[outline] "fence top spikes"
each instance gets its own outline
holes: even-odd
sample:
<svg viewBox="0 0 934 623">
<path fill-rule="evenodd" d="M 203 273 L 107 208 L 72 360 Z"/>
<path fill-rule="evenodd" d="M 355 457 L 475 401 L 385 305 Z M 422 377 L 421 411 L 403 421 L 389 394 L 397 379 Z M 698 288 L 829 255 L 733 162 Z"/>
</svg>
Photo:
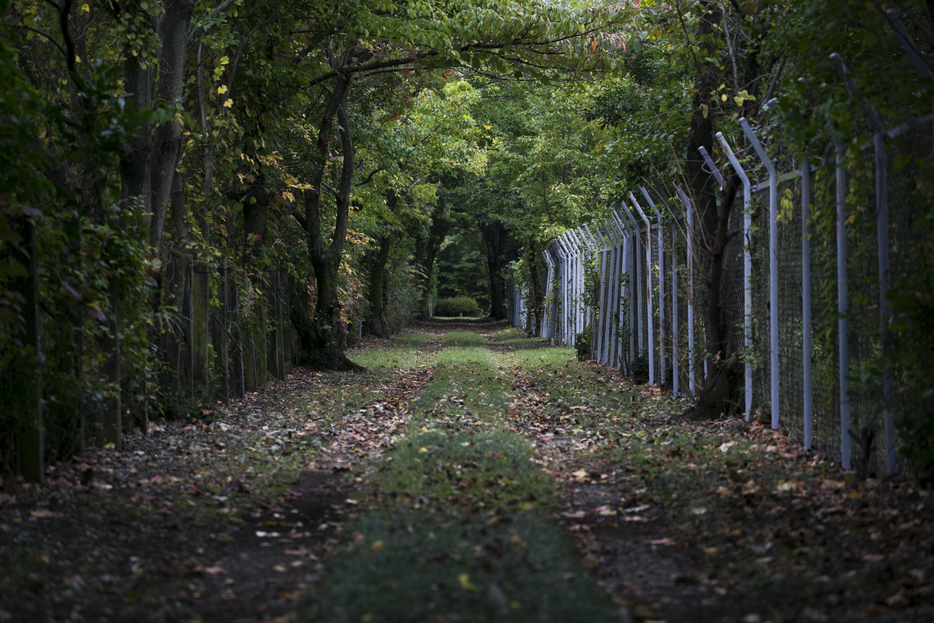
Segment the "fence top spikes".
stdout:
<svg viewBox="0 0 934 623">
<path fill-rule="evenodd" d="M 709 168 L 707 171 L 713 175 L 722 189 L 725 185 L 725 181 L 709 154 L 704 146 L 699 146 L 698 150 Z"/>
<path fill-rule="evenodd" d="M 837 74 L 844 83 L 848 91 L 851 95 L 855 95 L 857 91 L 857 87 L 854 79 L 852 78 L 843 58 L 840 54 L 833 52 L 829 57 Z"/>
<path fill-rule="evenodd" d="M 916 72 L 922 78 L 928 79 L 921 83 L 927 91 L 934 91 L 934 74 L 929 67 L 922 59 L 914 41 L 908 33 L 899 15 L 895 10 L 890 8 L 884 12 L 903 49 L 908 56 Z"/>
<path fill-rule="evenodd" d="M 775 168 L 757 137 L 754 131 L 744 116 L 738 120 L 743 130 L 757 154 L 765 166 L 770 175 L 775 175 Z"/>
<path fill-rule="evenodd" d="M 649 205 L 654 207 L 654 213 L 656 216 L 657 222 L 660 227 L 662 223 L 663 215 L 659 208 L 662 204 L 652 199 L 647 190 L 644 186 L 640 186 L 640 190 Z"/>
<path fill-rule="evenodd" d="M 642 208 L 636 199 L 633 193 L 630 193 L 630 198 L 633 204 L 636 208 L 643 221 L 646 223 L 647 228 L 650 228 L 651 226 L 650 222 Z"/>
<path fill-rule="evenodd" d="M 844 83 L 848 91 L 852 97 L 856 97 L 858 93 L 857 86 L 855 81 L 848 70 L 842 57 L 837 53 L 831 53 L 830 58 L 836 71 Z M 875 133 L 884 132 L 884 125 L 879 115 L 869 104 L 863 97 L 859 102 L 863 112 Z"/>
</svg>

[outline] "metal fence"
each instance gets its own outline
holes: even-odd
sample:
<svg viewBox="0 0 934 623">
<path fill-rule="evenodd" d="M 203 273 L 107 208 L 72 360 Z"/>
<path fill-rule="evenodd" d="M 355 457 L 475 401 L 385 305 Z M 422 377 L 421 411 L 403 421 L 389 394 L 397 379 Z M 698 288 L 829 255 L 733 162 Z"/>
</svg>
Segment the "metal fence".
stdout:
<svg viewBox="0 0 934 623">
<path fill-rule="evenodd" d="M 871 371 L 890 344 L 887 337 L 889 276 L 934 263 L 934 232 L 929 217 L 934 114 L 889 129 L 864 105 L 874 138 L 847 159 L 842 138 L 836 136 L 823 163 L 782 161 L 790 170 L 778 171 L 768 154 L 779 146 L 763 147 L 748 122 L 741 120 L 745 149 L 735 155 L 730 141 L 717 134 L 724 167 L 738 173 L 745 189 L 731 209 L 729 230 L 740 230 L 727 245 L 720 295 L 730 327 L 729 350 L 741 353 L 745 418 L 757 413 L 809 449 L 819 451 L 850 469 L 857 458 L 850 442 L 868 427 L 881 441 L 873 447 L 880 472 L 896 472 L 893 378 L 885 371 L 879 383 Z M 675 396 L 694 396 L 705 376 L 698 264 L 695 246 L 697 238 L 692 202 L 677 183 L 660 183 L 628 192 L 602 221 L 580 226 L 553 240 L 543 253 L 547 274 L 541 336 L 572 347 L 581 339 L 590 339 L 591 359 L 629 373 L 648 366 L 648 383 L 669 387 Z M 512 290 L 513 323 L 523 326 L 527 306 L 519 289 Z M 706 152 L 707 165 L 723 185 L 723 178 Z M 835 58 L 842 78 L 847 79 L 841 60 Z"/>
</svg>

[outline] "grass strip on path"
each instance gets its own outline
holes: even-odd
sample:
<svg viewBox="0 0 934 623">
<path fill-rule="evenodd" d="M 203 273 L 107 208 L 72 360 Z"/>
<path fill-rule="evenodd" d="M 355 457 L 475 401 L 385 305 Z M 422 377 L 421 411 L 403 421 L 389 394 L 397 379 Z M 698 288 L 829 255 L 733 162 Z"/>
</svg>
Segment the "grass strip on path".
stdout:
<svg viewBox="0 0 934 623">
<path fill-rule="evenodd" d="M 433 355 L 421 348 L 419 339 L 401 339 L 377 349 L 355 350 L 354 357 L 370 369 L 360 374 L 316 373 L 296 368 L 294 374 L 226 406 L 204 407 L 195 420 L 153 423 L 148 436 L 128 435 L 122 452 L 89 448 L 74 460 L 51 467 L 48 485 L 41 488 L 4 475 L 0 479 L 0 621 L 134 621 L 158 623 L 284 621 L 301 591 L 319 579 L 318 561 L 333 547 L 345 517 L 351 512 L 358 470 L 366 457 L 377 455 L 394 441 L 408 420 L 404 405 L 424 381 Z"/>
<path fill-rule="evenodd" d="M 512 390 L 514 374 L 509 358 L 514 345 L 469 333 L 454 333 L 443 336 L 430 381 L 410 403 L 411 416 L 403 437 L 375 470 L 370 486 L 370 511 L 350 527 L 347 541 L 329 557 L 326 581 L 315 590 L 300 615 L 301 621 L 481 621 L 491 619 L 515 621 L 616 621 L 612 604 L 578 562 L 577 552 L 553 514 L 557 498 L 553 479 L 541 470 L 525 437 L 508 429 L 504 416 L 515 397 Z"/>
<path fill-rule="evenodd" d="M 914 486 L 901 475 L 858 481 L 843 473 L 838 463 L 805 449 L 785 432 L 771 430 L 767 421 L 747 422 L 734 418 L 711 422 L 691 422 L 679 417 L 689 403 L 657 387 L 635 386 L 615 370 L 591 363 L 577 363 L 570 349 L 519 349 L 517 343 L 514 387 L 517 399 L 508 412 L 510 425 L 533 440 L 537 455 L 559 482 L 565 528 L 577 535 L 581 555 L 604 587 L 633 621 L 703 622 L 710 621 L 933 621 L 934 609 L 934 495 Z"/>
</svg>

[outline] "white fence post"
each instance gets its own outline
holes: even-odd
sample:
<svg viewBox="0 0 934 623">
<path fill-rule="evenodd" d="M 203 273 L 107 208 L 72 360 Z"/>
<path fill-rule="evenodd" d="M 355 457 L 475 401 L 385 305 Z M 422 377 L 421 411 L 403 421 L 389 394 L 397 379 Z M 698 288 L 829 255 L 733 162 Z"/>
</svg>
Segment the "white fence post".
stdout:
<svg viewBox="0 0 934 623">
<path fill-rule="evenodd" d="M 778 344 L 779 340 L 778 279 L 778 219 L 777 174 L 775 168 L 745 117 L 740 119 L 740 125 L 769 174 L 769 281 L 770 303 L 770 338 L 771 426 L 773 430 L 778 430 L 780 409 Z"/>
<path fill-rule="evenodd" d="M 646 278 L 647 282 L 646 287 L 648 306 L 647 322 L 648 342 L 649 384 L 654 386 L 655 382 L 654 357 L 654 312 L 651 261 L 651 223 L 636 199 L 634 194 L 630 193 L 630 199 L 646 226 Z"/>
<path fill-rule="evenodd" d="M 687 247 L 686 258 L 688 269 L 688 367 L 691 396 L 696 395 L 695 360 L 694 309 L 694 273 L 693 250 L 693 204 L 679 186 L 677 192 L 686 210 L 686 239 Z"/>
<path fill-rule="evenodd" d="M 747 351 L 744 360 L 745 392 L 745 418 L 748 422 L 751 414 L 752 394 L 752 367 L 750 354 L 752 346 L 752 311 L 750 234 L 751 224 L 751 215 L 749 211 L 749 205 L 751 197 L 750 181 L 722 134 L 718 132 L 716 136 L 735 171 L 740 177 L 743 184 L 744 262 L 744 345 Z"/>
</svg>

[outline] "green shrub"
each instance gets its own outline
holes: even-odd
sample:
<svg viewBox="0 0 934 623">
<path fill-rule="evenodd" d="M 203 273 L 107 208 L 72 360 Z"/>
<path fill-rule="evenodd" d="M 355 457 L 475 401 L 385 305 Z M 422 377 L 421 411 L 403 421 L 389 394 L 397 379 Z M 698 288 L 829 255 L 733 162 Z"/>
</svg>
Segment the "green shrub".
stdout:
<svg viewBox="0 0 934 623">
<path fill-rule="evenodd" d="M 649 379 L 649 363 L 648 359 L 645 355 L 641 354 L 634 358 L 632 365 L 633 381 L 636 384 L 640 385 L 648 383 Z"/>
<path fill-rule="evenodd" d="M 434 316 L 451 317 L 476 317 L 481 315 L 481 311 L 477 302 L 469 296 L 462 295 L 457 297 L 440 299 L 435 303 L 434 310 Z"/>
<path fill-rule="evenodd" d="M 586 326 L 582 332 L 576 335 L 575 345 L 577 360 L 582 361 L 589 360 L 592 355 L 592 350 L 591 346 L 592 340 L 592 326 Z"/>
</svg>

